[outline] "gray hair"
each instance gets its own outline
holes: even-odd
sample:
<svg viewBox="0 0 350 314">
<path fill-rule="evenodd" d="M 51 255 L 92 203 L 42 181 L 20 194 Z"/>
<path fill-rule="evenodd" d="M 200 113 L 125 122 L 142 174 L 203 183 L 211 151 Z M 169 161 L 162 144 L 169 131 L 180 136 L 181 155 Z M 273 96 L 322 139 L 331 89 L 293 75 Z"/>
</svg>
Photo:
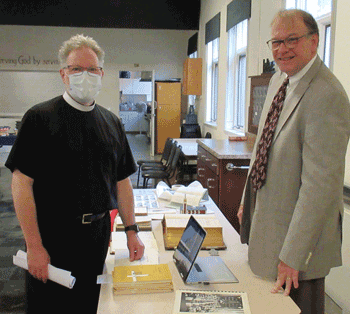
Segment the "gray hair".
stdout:
<svg viewBox="0 0 350 314">
<path fill-rule="evenodd" d="M 317 23 L 313 16 L 307 12 L 299 9 L 285 9 L 287 10 L 282 10 L 277 13 L 272 21 L 271 26 L 273 25 L 278 18 L 288 18 L 301 17 L 310 34 L 317 34 L 318 38 L 319 36 L 319 31 Z"/>
<path fill-rule="evenodd" d="M 73 50 L 85 47 L 91 48 L 96 54 L 100 64 L 100 66 L 103 66 L 105 53 L 103 50 L 93 38 L 88 36 L 84 36 L 83 34 L 78 34 L 74 36 L 73 36 L 68 40 L 64 42 L 59 50 L 58 56 L 61 66 L 65 66 L 66 62 L 68 56 Z"/>
</svg>

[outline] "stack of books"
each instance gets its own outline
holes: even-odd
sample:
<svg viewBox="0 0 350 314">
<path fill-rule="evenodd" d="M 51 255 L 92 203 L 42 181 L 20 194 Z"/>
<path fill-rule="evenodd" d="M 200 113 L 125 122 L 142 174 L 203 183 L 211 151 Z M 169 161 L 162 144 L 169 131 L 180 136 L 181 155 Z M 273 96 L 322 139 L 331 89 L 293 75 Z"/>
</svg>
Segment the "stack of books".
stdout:
<svg viewBox="0 0 350 314">
<path fill-rule="evenodd" d="M 139 225 L 139 229 L 142 231 L 151 231 L 152 229 L 152 221 L 150 216 L 148 216 L 148 212 L 147 207 L 135 207 L 134 211 L 135 213 L 135 220 L 138 225 Z M 122 222 L 121 218 L 118 213 L 114 221 L 113 231 L 124 231 L 124 226 Z"/>
<path fill-rule="evenodd" d="M 176 248 L 180 240 L 184 230 L 186 226 L 191 215 L 187 214 L 165 214 L 162 222 L 163 228 L 163 234 L 165 249 L 172 249 Z M 227 248 L 223 240 L 223 229 L 221 224 L 214 214 L 207 214 L 205 215 L 193 215 L 202 227 L 206 230 L 207 234 L 202 245 L 202 249 L 225 249 Z"/>
<path fill-rule="evenodd" d="M 124 266 L 116 266 L 112 272 L 113 280 L 113 289 L 115 295 L 140 294 L 143 293 L 153 293 L 172 292 L 173 290 L 172 276 L 168 264 L 155 264 L 153 265 L 146 265 Z"/>
</svg>

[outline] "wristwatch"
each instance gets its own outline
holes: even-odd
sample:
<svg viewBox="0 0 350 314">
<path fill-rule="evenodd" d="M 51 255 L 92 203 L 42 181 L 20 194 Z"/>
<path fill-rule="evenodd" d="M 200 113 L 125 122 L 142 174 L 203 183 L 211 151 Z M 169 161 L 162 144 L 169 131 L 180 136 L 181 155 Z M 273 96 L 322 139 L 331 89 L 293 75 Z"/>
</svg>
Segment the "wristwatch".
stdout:
<svg viewBox="0 0 350 314">
<path fill-rule="evenodd" d="M 136 232 L 137 233 L 140 231 L 139 228 L 138 224 L 135 224 L 125 227 L 125 232 L 132 230 Z"/>
</svg>

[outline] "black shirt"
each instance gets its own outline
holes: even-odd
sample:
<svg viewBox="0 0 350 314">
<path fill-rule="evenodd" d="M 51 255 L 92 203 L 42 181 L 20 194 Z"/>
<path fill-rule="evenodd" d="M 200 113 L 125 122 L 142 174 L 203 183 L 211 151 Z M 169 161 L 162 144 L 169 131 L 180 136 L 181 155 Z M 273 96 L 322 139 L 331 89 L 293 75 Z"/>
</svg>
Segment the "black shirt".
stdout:
<svg viewBox="0 0 350 314">
<path fill-rule="evenodd" d="M 37 105 L 28 110 L 23 119 L 20 131 L 5 165 L 12 171 L 17 168 L 26 175 L 34 179 L 33 191 L 38 217 L 39 226 L 51 219 L 65 220 L 74 218 L 85 213 L 100 213 L 117 208 L 117 201 L 116 186 L 117 182 L 126 178 L 136 171 L 135 163 L 124 131 L 119 119 L 113 113 L 96 104 L 91 111 L 81 111 L 71 106 L 61 96 Z"/>
</svg>

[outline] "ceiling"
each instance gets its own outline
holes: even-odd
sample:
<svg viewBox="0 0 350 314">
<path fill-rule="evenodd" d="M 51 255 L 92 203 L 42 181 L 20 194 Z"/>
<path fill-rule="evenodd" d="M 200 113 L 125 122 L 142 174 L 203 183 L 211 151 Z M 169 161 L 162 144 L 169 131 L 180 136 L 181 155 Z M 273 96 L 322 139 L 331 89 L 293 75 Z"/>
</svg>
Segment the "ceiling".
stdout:
<svg viewBox="0 0 350 314">
<path fill-rule="evenodd" d="M 158 29 L 195 30 L 199 30 L 200 0 L 103 0 L 93 1 L 83 0 L 63 0 L 59 1 L 51 0 L 21 0 L 0 0 L 0 24 L 7 25 L 23 25 L 81 27 L 104 28 L 125 28 Z"/>
</svg>

